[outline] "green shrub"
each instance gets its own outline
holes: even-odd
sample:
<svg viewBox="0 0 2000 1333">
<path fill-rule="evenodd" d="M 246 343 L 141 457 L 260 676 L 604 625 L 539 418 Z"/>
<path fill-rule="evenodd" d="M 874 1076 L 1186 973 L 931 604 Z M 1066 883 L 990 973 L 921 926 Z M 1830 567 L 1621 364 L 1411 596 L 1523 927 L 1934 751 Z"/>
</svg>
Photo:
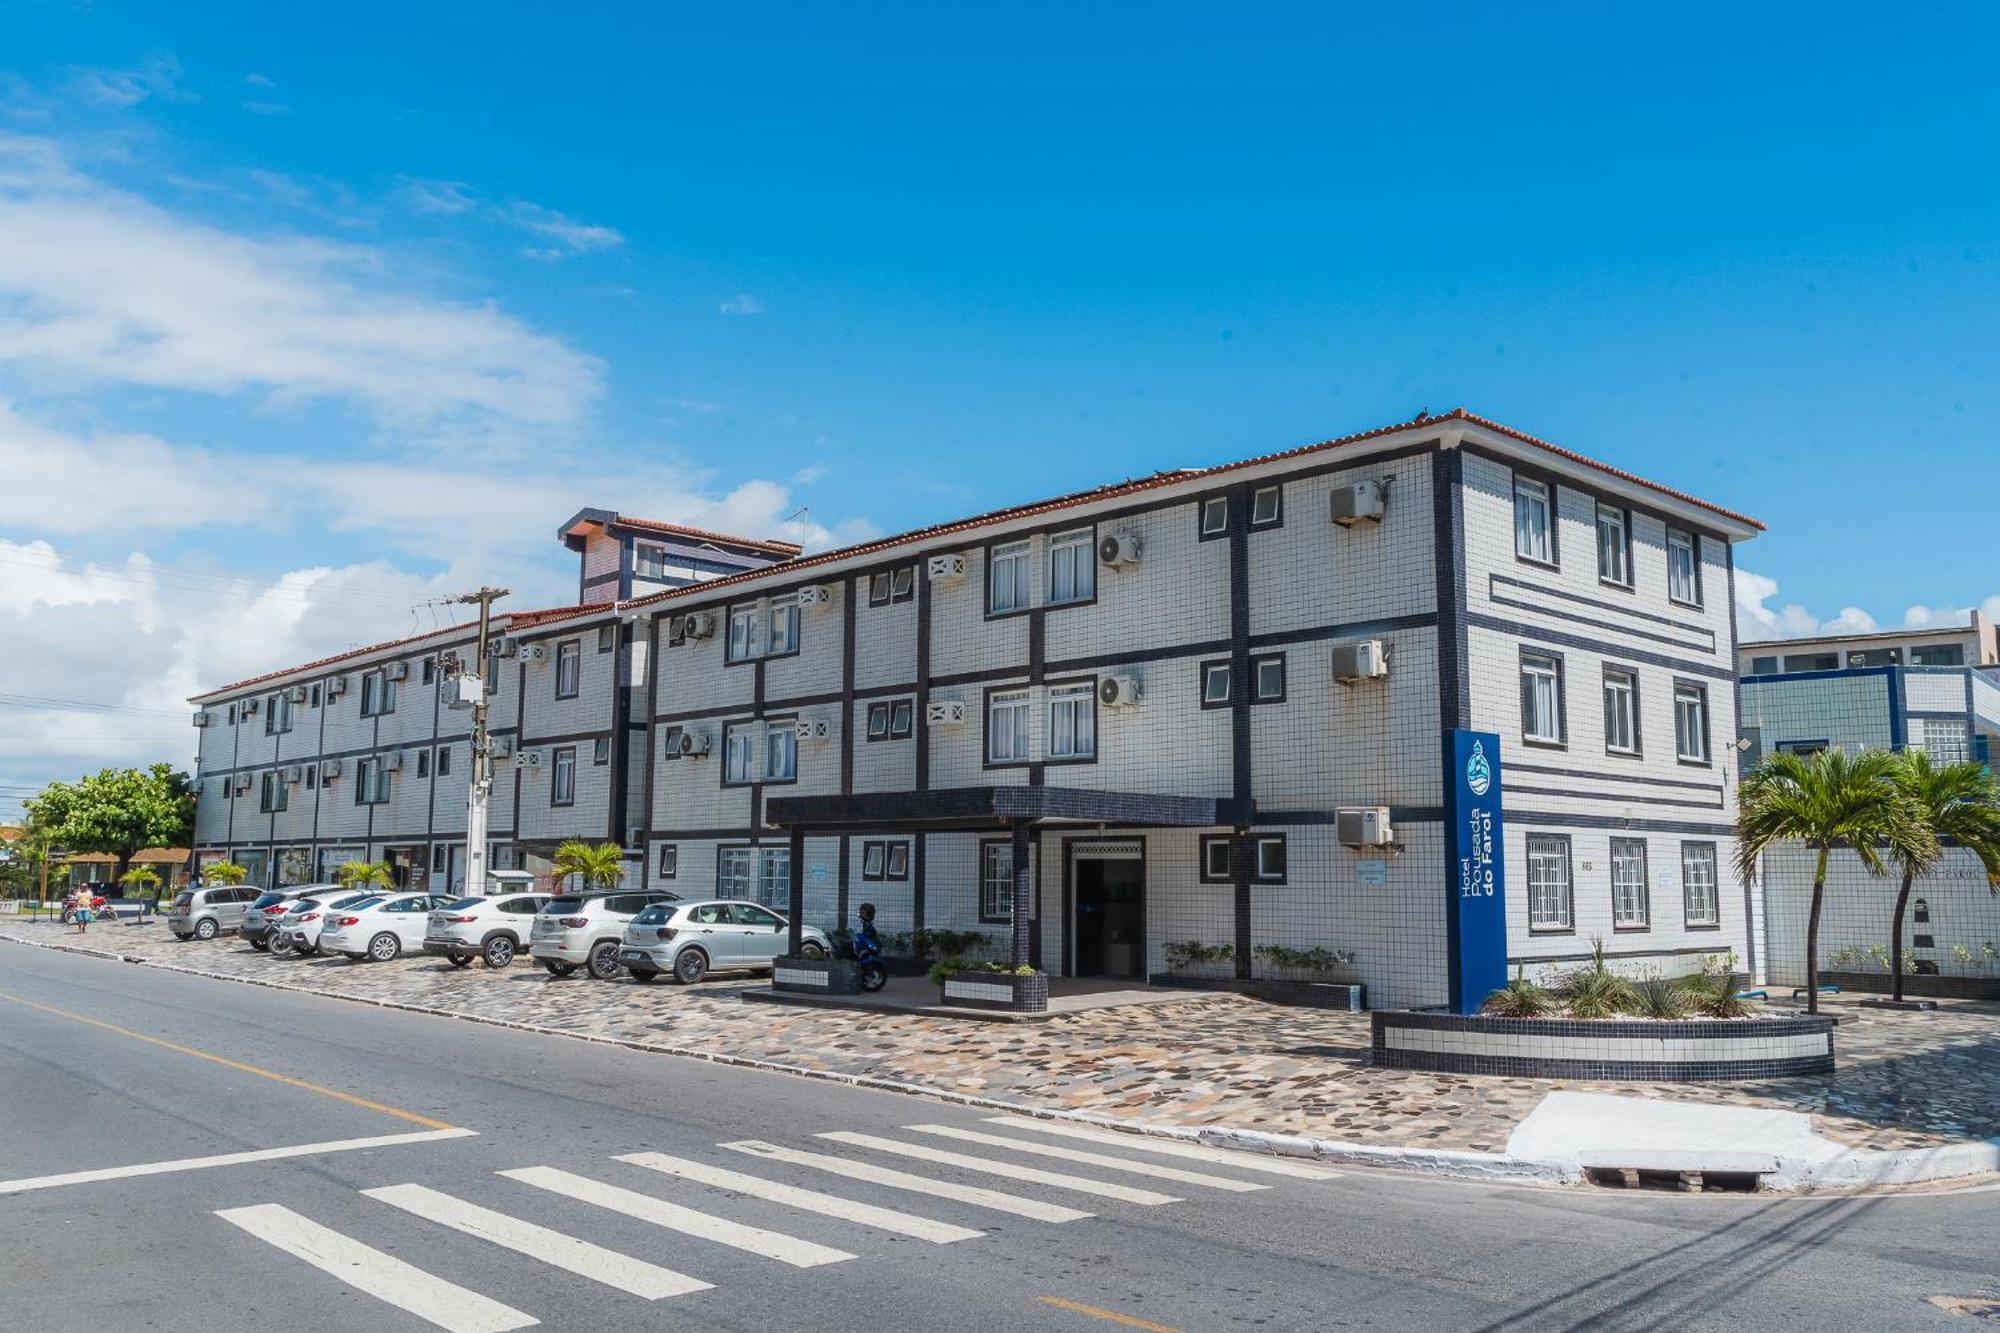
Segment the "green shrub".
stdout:
<svg viewBox="0 0 2000 1333">
<path fill-rule="evenodd" d="M 1560 977 L 1555 989 L 1569 1015 L 1581 1019 L 1605 1019 L 1631 1010 L 1638 1000 L 1632 982 L 1607 968 L 1602 942 L 1598 941 L 1593 948 L 1592 961 Z"/>
<path fill-rule="evenodd" d="M 1691 1007 L 1689 995 L 1685 988 L 1666 979 L 1655 977 L 1636 983 L 1633 988 L 1635 1004 L 1627 1011 L 1638 1017 L 1661 1020 L 1681 1019 L 1687 1016 Z"/>
<path fill-rule="evenodd" d="M 1493 1016 L 1517 1018 L 1534 1018 L 1547 1016 L 1558 1010 L 1557 998 L 1546 989 L 1526 978 L 1524 968 L 1518 966 L 1515 977 L 1504 986 L 1490 993 L 1483 1002 L 1482 1011 Z"/>
<path fill-rule="evenodd" d="M 950 977 L 970 969 L 972 965 L 968 960 L 962 957 L 948 957 L 937 961 L 930 967 L 928 975 L 933 983 L 941 985 Z"/>
<path fill-rule="evenodd" d="M 987 943 L 987 936 L 980 932 L 926 928 L 912 932 L 907 938 L 911 953 L 920 958 L 944 958 L 963 955 L 982 949 Z"/>
<path fill-rule="evenodd" d="M 1351 952 L 1330 950 L 1319 946 L 1301 950 L 1274 944 L 1258 945 L 1254 951 L 1257 957 L 1274 968 L 1321 973 L 1329 973 L 1353 962 L 1354 956 Z"/>
<path fill-rule="evenodd" d="M 1210 945 L 1195 941 L 1169 942 L 1163 948 L 1168 970 L 1179 971 L 1195 966 L 1210 963 L 1233 963 L 1236 954 L 1233 945 L 1226 944 Z"/>
<path fill-rule="evenodd" d="M 1688 1008 L 1701 1016 L 1715 1018 L 1742 1018 L 1754 1012 L 1752 1003 L 1738 996 L 1733 977 L 1692 976 L 1682 978 L 1678 984 L 1685 998 Z"/>
</svg>

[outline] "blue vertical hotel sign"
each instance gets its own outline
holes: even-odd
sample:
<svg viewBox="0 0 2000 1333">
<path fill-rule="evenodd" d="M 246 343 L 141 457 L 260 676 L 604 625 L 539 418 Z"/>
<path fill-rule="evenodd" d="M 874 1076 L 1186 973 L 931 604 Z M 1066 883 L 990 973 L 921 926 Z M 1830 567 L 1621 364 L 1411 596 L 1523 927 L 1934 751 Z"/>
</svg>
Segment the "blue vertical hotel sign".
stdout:
<svg viewBox="0 0 2000 1333">
<path fill-rule="evenodd" d="M 1504 846 L 1501 805 L 1502 785 L 1498 735 L 1455 728 L 1445 734 L 1447 823 L 1454 829 L 1454 851 L 1447 922 L 1450 1008 L 1461 1015 L 1477 1012 L 1486 995 L 1507 982 L 1507 943 L 1505 917 Z"/>
</svg>

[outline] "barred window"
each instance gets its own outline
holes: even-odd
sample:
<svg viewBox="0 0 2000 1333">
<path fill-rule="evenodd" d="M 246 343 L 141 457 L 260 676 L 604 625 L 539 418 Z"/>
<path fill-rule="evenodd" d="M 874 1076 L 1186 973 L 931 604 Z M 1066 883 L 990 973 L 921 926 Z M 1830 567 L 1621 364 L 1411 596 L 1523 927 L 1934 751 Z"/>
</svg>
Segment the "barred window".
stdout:
<svg viewBox="0 0 2000 1333">
<path fill-rule="evenodd" d="M 1643 929 L 1649 925 L 1649 891 L 1645 841 L 1637 839 L 1613 839 L 1611 843 L 1613 916 L 1614 927 L 1622 929 Z"/>
<path fill-rule="evenodd" d="M 1685 923 L 1689 926 L 1713 926 L 1719 924 L 1719 901 L 1716 845 L 1712 843 L 1683 843 L 1681 849 L 1685 910 Z"/>
<path fill-rule="evenodd" d="M 1008 922 L 1013 918 L 1014 891 L 1011 843 L 990 840 L 982 845 L 980 916 L 984 922 Z"/>
<path fill-rule="evenodd" d="M 1527 839 L 1527 864 L 1529 895 L 1530 927 L 1534 930 L 1566 930 L 1572 927 L 1572 889 L 1570 871 L 1570 843 L 1568 838 L 1559 835 L 1530 834 Z"/>
<path fill-rule="evenodd" d="M 748 899 L 751 895 L 755 850 L 747 847 L 723 848 L 719 854 L 717 890 L 719 897 L 734 899 Z"/>
</svg>

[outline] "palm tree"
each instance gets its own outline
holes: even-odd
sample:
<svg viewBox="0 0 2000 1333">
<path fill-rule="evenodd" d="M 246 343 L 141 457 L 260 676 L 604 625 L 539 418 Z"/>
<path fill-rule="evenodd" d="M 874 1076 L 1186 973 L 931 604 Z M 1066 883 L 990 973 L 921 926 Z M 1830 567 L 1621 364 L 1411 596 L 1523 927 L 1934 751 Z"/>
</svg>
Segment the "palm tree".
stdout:
<svg viewBox="0 0 2000 1333">
<path fill-rule="evenodd" d="M 348 862 L 339 866 L 335 871 L 336 881 L 348 890 L 361 890 L 373 888 L 389 890 L 394 888 L 393 875 L 388 866 L 382 863 L 358 862 Z"/>
<path fill-rule="evenodd" d="M 1741 785 L 1736 867 L 1746 883 L 1754 882 L 1763 853 L 1780 843 L 1801 842 L 1817 854 L 1806 936 L 1807 1012 L 1818 1013 L 1818 938 L 1829 855 L 1837 845 L 1852 849 L 1869 873 L 1880 876 L 1887 871 L 1881 848 L 1888 847 L 1896 860 L 1934 858 L 1936 840 L 1896 777 L 1901 761 L 1889 750 L 1865 750 L 1851 756 L 1841 749 L 1828 749 L 1806 757 L 1786 752 L 1774 753 L 1757 766 Z"/>
<path fill-rule="evenodd" d="M 240 885 L 247 879 L 248 873 L 245 867 L 232 862 L 224 861 L 211 864 L 201 869 L 201 874 L 205 882 L 220 885 Z"/>
<path fill-rule="evenodd" d="M 585 887 L 608 889 L 619 887 L 626 875 L 624 850 L 616 843 L 606 842 L 594 845 L 578 840 L 571 840 L 560 845 L 553 859 L 553 871 L 559 877 L 575 877 L 581 879 Z"/>
<path fill-rule="evenodd" d="M 117 882 L 126 890 L 136 890 L 142 893 L 159 890 L 162 882 L 158 873 L 146 866 L 136 866 L 120 876 Z"/>
<path fill-rule="evenodd" d="M 1993 891 L 2000 892 L 2000 788 L 1983 765 L 1971 762 L 1935 765 L 1923 750 L 1903 752 L 1895 778 L 1933 837 L 1930 858 L 1894 849 L 1903 874 L 1894 909 L 1891 946 L 1892 999 L 1903 999 L 1903 939 L 1905 912 L 1915 879 L 1933 869 L 1943 853 L 1940 844 L 1949 841 L 1973 853 L 1979 859 Z"/>
</svg>

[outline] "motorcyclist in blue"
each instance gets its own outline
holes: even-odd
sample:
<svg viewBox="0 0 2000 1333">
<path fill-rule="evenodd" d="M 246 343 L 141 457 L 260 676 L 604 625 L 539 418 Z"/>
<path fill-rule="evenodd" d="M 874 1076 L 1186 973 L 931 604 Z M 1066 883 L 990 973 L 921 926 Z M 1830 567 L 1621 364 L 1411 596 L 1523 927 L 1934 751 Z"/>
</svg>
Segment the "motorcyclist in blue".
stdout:
<svg viewBox="0 0 2000 1333">
<path fill-rule="evenodd" d="M 872 903 L 864 902 L 858 908 L 860 924 L 853 937 L 855 955 L 858 960 L 865 961 L 881 956 L 882 948 L 881 940 L 875 926 L 876 909 Z"/>
</svg>

